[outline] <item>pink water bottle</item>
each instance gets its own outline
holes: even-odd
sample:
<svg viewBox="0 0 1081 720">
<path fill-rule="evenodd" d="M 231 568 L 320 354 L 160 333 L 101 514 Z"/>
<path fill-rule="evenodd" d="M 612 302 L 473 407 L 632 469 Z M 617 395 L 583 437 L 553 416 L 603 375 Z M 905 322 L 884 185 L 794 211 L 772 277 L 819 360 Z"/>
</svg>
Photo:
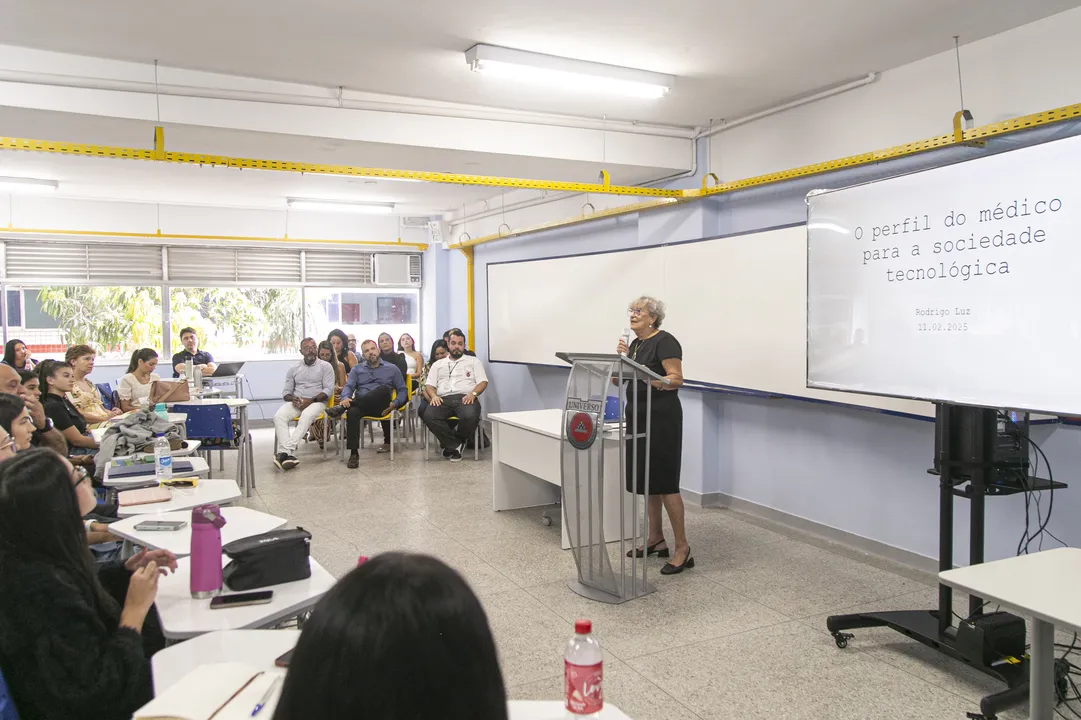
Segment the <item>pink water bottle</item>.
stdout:
<svg viewBox="0 0 1081 720">
<path fill-rule="evenodd" d="M 592 625 L 590 620 L 576 620 L 575 625 L 575 634 L 568 642 L 565 654 L 565 705 L 569 718 L 597 718 L 603 708 L 603 657 L 600 645 L 592 634 Z"/>
<path fill-rule="evenodd" d="M 221 529 L 226 523 L 220 508 L 216 505 L 209 504 L 193 507 L 191 521 L 190 590 L 193 598 L 201 599 L 215 596 L 220 593 L 223 583 L 222 548 Z"/>
</svg>

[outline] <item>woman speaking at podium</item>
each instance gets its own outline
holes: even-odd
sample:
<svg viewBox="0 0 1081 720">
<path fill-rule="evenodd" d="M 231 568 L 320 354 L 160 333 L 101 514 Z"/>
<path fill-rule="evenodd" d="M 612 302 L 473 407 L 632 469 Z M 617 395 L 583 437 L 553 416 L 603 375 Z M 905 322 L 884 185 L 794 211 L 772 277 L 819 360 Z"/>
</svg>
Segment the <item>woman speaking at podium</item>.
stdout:
<svg viewBox="0 0 1081 720">
<path fill-rule="evenodd" d="M 664 575 L 676 574 L 695 565 L 685 533 L 685 512 L 680 490 L 682 434 L 682 409 L 677 390 L 683 384 L 681 344 L 669 333 L 659 329 L 665 317 L 665 305 L 654 298 L 643 296 L 632 302 L 629 308 L 630 328 L 636 337 L 627 345 L 627 338 L 621 338 L 616 351 L 670 381 L 652 381 L 653 388 L 650 421 L 648 524 L 649 530 L 646 547 L 632 550 L 639 557 L 656 554 L 667 559 L 671 553 L 662 530 L 662 505 L 666 510 L 673 529 L 675 544 L 674 552 L 660 571 Z M 637 442 L 637 478 L 632 481 L 634 470 L 633 443 L 627 440 L 626 455 L 627 491 L 645 495 L 646 442 Z M 638 389 L 636 414 L 634 391 L 628 382 L 626 415 L 632 433 L 637 433 L 633 418 L 638 417 L 643 428 L 646 412 L 646 386 L 640 385 Z"/>
</svg>

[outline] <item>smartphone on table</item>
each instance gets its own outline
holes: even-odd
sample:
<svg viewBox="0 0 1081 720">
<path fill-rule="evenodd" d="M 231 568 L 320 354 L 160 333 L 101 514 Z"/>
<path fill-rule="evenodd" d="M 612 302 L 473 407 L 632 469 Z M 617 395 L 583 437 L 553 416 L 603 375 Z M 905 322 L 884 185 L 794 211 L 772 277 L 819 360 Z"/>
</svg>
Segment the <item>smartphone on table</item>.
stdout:
<svg viewBox="0 0 1081 720">
<path fill-rule="evenodd" d="M 138 531 L 176 531 L 185 527 L 188 522 L 181 520 L 146 520 L 135 524 L 134 529 Z"/>
<path fill-rule="evenodd" d="M 216 596 L 210 601 L 210 609 L 222 609 L 270 603 L 273 597 L 273 591 L 267 590 Z"/>
</svg>

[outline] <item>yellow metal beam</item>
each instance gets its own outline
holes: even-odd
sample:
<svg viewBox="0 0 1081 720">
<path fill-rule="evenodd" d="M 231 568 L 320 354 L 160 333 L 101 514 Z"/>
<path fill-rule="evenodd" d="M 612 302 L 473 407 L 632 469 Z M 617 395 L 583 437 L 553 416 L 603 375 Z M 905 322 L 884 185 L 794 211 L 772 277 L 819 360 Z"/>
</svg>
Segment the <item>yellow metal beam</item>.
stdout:
<svg viewBox="0 0 1081 720">
<path fill-rule="evenodd" d="M 603 181 L 599 183 L 583 183 L 447 173 L 401 170 L 244 158 L 205 154 L 164 151 L 163 129 L 155 128 L 155 149 L 125 148 L 7 137 L 0 137 L 0 149 L 42 152 L 81 156 L 161 161 L 173 163 L 313 174 L 417 180 L 436 183 L 544 190 L 559 192 L 588 193 L 656 197 L 679 197 L 682 191 L 643 187 L 611 185 L 607 171 L 602 171 Z"/>
<path fill-rule="evenodd" d="M 399 241 L 355 240 L 279 237 L 237 236 L 182 234 L 155 232 L 142 233 L 56 229 L 24 228 L 9 227 L 0 227 L 0 238 L 15 234 L 100 237 L 210 241 L 295 243 L 300 244 L 328 244 L 352 246 L 377 246 L 387 248 L 410 248 L 422 252 L 427 250 L 428 243 L 407 243 Z"/>
<path fill-rule="evenodd" d="M 474 251 L 472 247 L 461 247 L 460 249 L 466 259 L 467 305 L 467 347 L 475 352 L 475 337 L 476 333 L 475 318 L 475 276 Z"/>
</svg>

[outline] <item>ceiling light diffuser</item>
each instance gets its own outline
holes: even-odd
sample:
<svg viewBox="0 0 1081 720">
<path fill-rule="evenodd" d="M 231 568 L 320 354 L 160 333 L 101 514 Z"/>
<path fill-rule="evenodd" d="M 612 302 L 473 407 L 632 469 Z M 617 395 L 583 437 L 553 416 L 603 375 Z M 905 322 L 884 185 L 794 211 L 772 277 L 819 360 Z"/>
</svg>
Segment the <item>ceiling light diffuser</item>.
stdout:
<svg viewBox="0 0 1081 720">
<path fill-rule="evenodd" d="M 56 192 L 60 184 L 54 180 L 13 177 L 4 177 L 0 176 L 0 194 L 5 194 L 9 193 L 18 194 L 40 194 Z"/>
<path fill-rule="evenodd" d="M 325 200 L 293 198 L 288 198 L 287 203 L 290 209 L 301 211 L 310 211 L 371 214 L 391 214 L 395 207 L 393 203 L 367 202 L 356 202 Z"/>
<path fill-rule="evenodd" d="M 487 75 L 549 85 L 576 92 L 604 92 L 642 98 L 656 99 L 664 96 L 674 84 L 676 77 L 658 73 L 482 44 L 477 44 L 465 52 L 465 59 L 471 70 Z"/>
</svg>

